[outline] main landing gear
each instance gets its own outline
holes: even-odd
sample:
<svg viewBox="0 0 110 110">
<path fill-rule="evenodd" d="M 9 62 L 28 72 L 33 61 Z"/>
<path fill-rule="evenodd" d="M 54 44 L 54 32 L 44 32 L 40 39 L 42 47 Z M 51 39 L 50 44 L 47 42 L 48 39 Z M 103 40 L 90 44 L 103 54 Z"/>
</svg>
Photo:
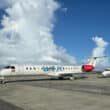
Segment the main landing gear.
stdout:
<svg viewBox="0 0 110 110">
<path fill-rule="evenodd" d="M 67 79 L 71 80 L 71 81 L 76 79 L 76 77 L 72 76 L 68 77 L 64 77 L 62 76 L 57 79 L 62 80 Z"/>
<path fill-rule="evenodd" d="M 73 77 L 69 77 L 69 80 L 75 80 L 77 78 Z"/>
</svg>

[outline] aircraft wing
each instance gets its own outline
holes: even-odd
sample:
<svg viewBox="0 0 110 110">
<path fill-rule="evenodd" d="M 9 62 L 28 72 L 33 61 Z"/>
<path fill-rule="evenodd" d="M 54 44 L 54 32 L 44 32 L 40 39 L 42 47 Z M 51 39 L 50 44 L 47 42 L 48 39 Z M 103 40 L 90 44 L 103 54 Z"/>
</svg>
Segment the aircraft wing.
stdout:
<svg viewBox="0 0 110 110">
<path fill-rule="evenodd" d="M 58 73 L 58 75 L 64 77 L 69 76 L 71 76 L 83 74 L 85 73 L 79 72 L 67 72 L 63 73 L 65 72 L 60 73 L 62 72 Z"/>
</svg>

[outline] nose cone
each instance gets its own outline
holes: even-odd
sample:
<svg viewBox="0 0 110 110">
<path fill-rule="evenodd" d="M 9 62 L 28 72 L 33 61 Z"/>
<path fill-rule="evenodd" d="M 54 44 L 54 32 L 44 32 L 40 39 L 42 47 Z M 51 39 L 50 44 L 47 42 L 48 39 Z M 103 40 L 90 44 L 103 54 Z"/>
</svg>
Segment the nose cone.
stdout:
<svg viewBox="0 0 110 110">
<path fill-rule="evenodd" d="M 2 70 L 0 70 L 0 77 L 4 76 L 3 75 Z"/>
<path fill-rule="evenodd" d="M 5 76 L 10 75 L 10 71 L 7 69 L 2 69 L 0 72 L 0 76 Z"/>
<path fill-rule="evenodd" d="M 3 72 L 4 71 L 0 70 L 0 76 L 2 76 Z"/>
<path fill-rule="evenodd" d="M 103 74 L 101 75 L 106 76 L 106 73 L 104 72 L 101 73 Z"/>
<path fill-rule="evenodd" d="M 106 77 L 109 76 L 110 76 L 110 71 L 105 71 L 101 74 Z"/>
</svg>

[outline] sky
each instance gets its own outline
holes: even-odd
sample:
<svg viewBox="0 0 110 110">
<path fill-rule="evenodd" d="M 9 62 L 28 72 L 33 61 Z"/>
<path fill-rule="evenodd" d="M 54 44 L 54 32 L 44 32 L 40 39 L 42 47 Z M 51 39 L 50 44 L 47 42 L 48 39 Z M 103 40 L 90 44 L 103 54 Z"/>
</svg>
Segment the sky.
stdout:
<svg viewBox="0 0 110 110">
<path fill-rule="evenodd" d="M 109 44 L 110 40 L 109 35 L 110 37 L 110 11 L 109 13 L 110 7 L 110 0 L 16 0 L 0 0 L 0 61 L 2 64 L 15 63 L 30 63 L 47 64 L 45 63 L 52 64 L 80 64 L 84 61 L 87 61 L 88 58 L 95 56 L 101 56 L 106 55 L 108 58 L 103 61 L 98 63 L 99 65 L 108 66 L 109 64 L 110 51 L 109 50 L 110 46 Z"/>
<path fill-rule="evenodd" d="M 67 11 L 64 13 L 63 14 L 60 10 L 58 13 L 57 18 L 57 22 L 54 33 L 55 33 L 55 39 L 57 44 L 58 42 L 58 45 L 61 45 L 66 48 L 69 52 L 70 53 L 79 59 L 83 59 L 85 57 L 91 56 L 92 53 L 91 52 L 92 50 L 95 46 L 94 42 L 91 41 L 91 38 L 97 36 L 102 37 L 105 41 L 110 42 L 110 5 L 110 1 L 108 0 L 59 0 L 64 8 L 67 8 Z M 108 57 L 110 55 L 110 51 L 106 49 L 106 53 Z M 109 46 L 106 48 L 109 49 Z"/>
</svg>

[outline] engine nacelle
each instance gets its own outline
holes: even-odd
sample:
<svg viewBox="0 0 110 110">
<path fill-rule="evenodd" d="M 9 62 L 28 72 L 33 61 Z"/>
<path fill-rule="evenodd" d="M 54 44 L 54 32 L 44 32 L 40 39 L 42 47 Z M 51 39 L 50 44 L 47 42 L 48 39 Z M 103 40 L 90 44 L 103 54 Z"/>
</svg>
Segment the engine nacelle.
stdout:
<svg viewBox="0 0 110 110">
<path fill-rule="evenodd" d="M 92 65 L 87 64 L 82 66 L 82 70 L 85 72 L 89 72 L 93 70 L 94 68 L 94 66 Z"/>
</svg>

